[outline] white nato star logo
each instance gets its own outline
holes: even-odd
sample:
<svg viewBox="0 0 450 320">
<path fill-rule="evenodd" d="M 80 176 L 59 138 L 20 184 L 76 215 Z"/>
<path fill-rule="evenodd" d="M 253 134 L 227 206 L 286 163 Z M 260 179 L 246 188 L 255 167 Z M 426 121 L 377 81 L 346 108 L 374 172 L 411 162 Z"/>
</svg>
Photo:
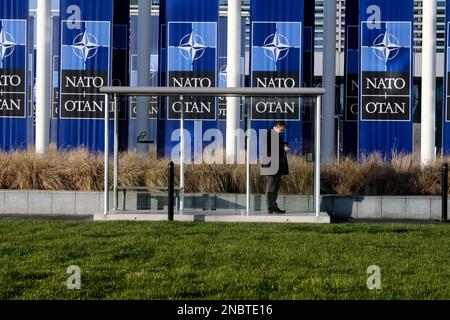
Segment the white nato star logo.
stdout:
<svg viewBox="0 0 450 320">
<path fill-rule="evenodd" d="M 228 67 L 227 65 L 223 65 L 220 69 L 219 72 L 219 76 L 221 80 L 226 81 L 227 81 L 227 77 Z"/>
<path fill-rule="evenodd" d="M 71 47 L 73 48 L 74 54 L 85 62 L 85 63 L 96 55 L 100 46 L 98 43 L 97 38 L 93 35 L 86 31 L 75 38 L 73 43 Z"/>
<path fill-rule="evenodd" d="M 395 36 L 391 34 L 386 31 L 385 33 L 380 35 L 375 39 L 374 43 L 371 47 L 376 57 L 381 60 L 386 64 L 391 60 L 395 59 L 399 52 L 401 48 L 398 40 Z"/>
<path fill-rule="evenodd" d="M 264 50 L 266 57 L 273 61 L 278 62 L 286 58 L 288 54 L 290 49 L 292 48 L 289 44 L 288 39 L 277 31 L 273 34 L 267 37 L 262 47 Z"/>
<path fill-rule="evenodd" d="M 14 51 L 16 45 L 17 47 L 17 43 L 15 43 L 14 37 L 9 33 L 5 31 L 2 29 L 0 32 L 0 57 L 2 61 L 6 58 L 9 57 Z"/>
<path fill-rule="evenodd" d="M 204 55 L 205 51 L 208 47 L 206 46 L 204 41 L 202 37 L 192 32 L 182 38 L 178 47 L 182 56 L 187 60 L 191 61 L 192 64 L 195 61 L 200 59 Z"/>
</svg>

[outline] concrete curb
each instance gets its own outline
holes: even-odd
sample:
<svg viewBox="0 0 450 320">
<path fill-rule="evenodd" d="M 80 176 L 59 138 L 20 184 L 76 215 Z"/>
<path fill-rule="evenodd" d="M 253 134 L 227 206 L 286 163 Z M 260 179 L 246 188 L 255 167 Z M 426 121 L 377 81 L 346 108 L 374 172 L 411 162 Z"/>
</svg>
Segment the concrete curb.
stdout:
<svg viewBox="0 0 450 320">
<path fill-rule="evenodd" d="M 441 196 L 391 196 L 375 197 L 353 196 L 322 196 L 321 211 L 326 212 L 333 217 L 338 218 L 397 220 L 434 220 L 441 218 Z M 23 191 L 0 190 L 0 215 L 73 215 L 77 216 L 99 214 L 103 212 L 103 192 L 77 192 Z M 225 194 L 187 194 L 186 199 L 186 209 L 198 213 L 210 211 L 233 211 L 240 212 L 245 209 L 245 195 Z M 140 210 L 167 211 L 167 196 L 160 194 L 148 195 L 128 192 L 126 202 L 126 211 L 133 211 Z M 313 211 L 313 198 L 309 196 L 280 196 L 279 204 L 289 212 L 308 212 Z M 265 195 L 253 195 L 251 201 L 252 211 L 265 210 Z M 122 210 L 123 199 L 120 193 L 119 204 Z M 110 200 L 112 206 L 112 195 Z"/>
<path fill-rule="evenodd" d="M 327 213 L 323 213 L 318 218 L 310 214 L 291 214 L 275 216 L 277 215 L 239 215 L 231 214 L 227 215 L 223 214 L 217 215 L 213 214 L 209 215 L 196 214 L 174 215 L 174 221 L 187 222 L 203 222 L 226 223 L 291 223 L 314 224 L 331 224 L 331 219 Z M 98 214 L 93 217 L 95 221 L 165 221 L 169 220 L 167 214 L 137 213 L 119 213 L 117 214 L 110 214 L 106 216 L 102 214 Z"/>
<path fill-rule="evenodd" d="M 437 196 L 384 196 L 380 197 L 372 196 L 365 197 L 361 196 L 324 196 L 322 202 L 322 210 L 326 211 L 332 216 L 338 218 L 371 219 L 375 219 L 388 220 L 392 219 L 401 220 L 434 220 L 441 218 L 441 208 L 442 206 L 441 197 Z"/>
</svg>

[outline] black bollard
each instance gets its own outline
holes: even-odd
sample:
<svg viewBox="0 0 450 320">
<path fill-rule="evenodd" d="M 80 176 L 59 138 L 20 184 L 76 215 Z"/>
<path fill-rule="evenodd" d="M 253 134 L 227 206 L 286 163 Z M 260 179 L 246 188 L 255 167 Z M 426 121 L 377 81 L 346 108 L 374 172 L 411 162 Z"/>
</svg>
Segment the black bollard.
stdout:
<svg viewBox="0 0 450 320">
<path fill-rule="evenodd" d="M 174 175 L 175 175 L 174 170 L 174 163 L 170 161 L 168 171 L 168 221 L 173 221 L 174 219 L 174 207 L 175 203 L 174 190 L 175 190 L 174 186 L 175 182 Z"/>
<path fill-rule="evenodd" d="M 441 182 L 442 188 L 442 216 L 441 220 L 442 222 L 446 222 L 448 218 L 448 170 L 449 168 L 447 163 L 445 163 L 442 168 L 442 184 Z"/>
</svg>

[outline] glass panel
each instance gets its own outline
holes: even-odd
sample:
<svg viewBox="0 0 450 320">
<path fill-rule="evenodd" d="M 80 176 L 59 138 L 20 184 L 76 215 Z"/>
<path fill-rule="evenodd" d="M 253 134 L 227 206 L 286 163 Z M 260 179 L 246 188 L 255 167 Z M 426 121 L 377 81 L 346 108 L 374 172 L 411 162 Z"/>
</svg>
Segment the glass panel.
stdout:
<svg viewBox="0 0 450 320">
<path fill-rule="evenodd" d="M 216 98 L 218 106 L 216 120 L 209 120 L 199 121 L 185 120 L 186 145 L 187 155 L 192 153 L 192 158 L 186 160 L 185 193 L 185 214 L 192 213 L 214 215 L 241 215 L 246 213 L 246 168 L 245 145 L 245 124 L 244 113 L 240 113 L 239 129 L 236 133 L 236 142 L 240 151 L 235 162 L 229 163 L 226 158 L 226 122 L 227 98 Z M 238 103 L 243 111 L 243 99 L 237 98 L 232 98 Z"/>
<path fill-rule="evenodd" d="M 191 105 L 193 99 L 144 98 L 150 106 L 146 130 L 138 133 L 136 107 L 141 98 L 131 97 L 120 105 L 126 105 L 129 119 L 127 123 L 128 149 L 133 151 L 121 153 L 119 164 L 119 210 L 159 213 L 168 213 L 168 165 L 171 160 L 175 163 L 175 214 L 180 210 L 182 194 L 182 178 L 180 160 L 183 138 L 185 159 L 184 166 L 184 214 L 227 215 L 245 215 L 247 211 L 247 163 L 250 171 L 249 189 L 250 199 L 250 214 L 264 215 L 269 213 L 268 208 L 285 210 L 289 214 L 302 214 L 314 212 L 315 113 L 316 98 L 298 98 L 302 109 L 301 120 L 293 119 L 277 125 L 277 120 L 255 121 L 250 119 L 250 107 L 255 105 L 250 98 L 241 99 L 241 111 L 240 128 L 235 135 L 238 146 L 242 150 L 234 163 L 228 163 L 226 157 L 226 114 L 213 121 L 192 120 L 192 115 L 186 117 L 184 112 L 175 120 L 166 109 L 178 103 L 187 107 Z M 277 173 L 268 174 L 261 164 L 272 164 L 274 160 L 278 166 Z M 137 146 L 148 146 L 148 153 L 141 154 L 136 151 Z M 270 133 L 270 146 L 278 146 L 270 149 L 271 153 L 268 159 L 268 133 Z M 247 135 L 251 138 L 248 146 Z M 264 101 L 264 97 L 256 101 Z"/>
<path fill-rule="evenodd" d="M 315 99 L 309 98 L 300 98 L 300 105 L 302 109 L 301 120 L 291 116 L 286 116 L 284 120 L 271 119 L 260 122 L 253 120 L 248 124 L 253 129 L 258 128 L 257 139 L 251 139 L 251 150 L 258 149 L 258 160 L 257 164 L 252 163 L 251 168 L 252 176 L 250 210 L 255 214 L 281 213 L 285 210 L 287 214 L 301 214 L 314 212 L 314 122 Z M 285 114 L 289 113 L 289 107 L 294 105 L 294 99 L 284 98 L 277 101 L 277 112 L 286 110 Z M 278 170 L 266 174 L 262 168 L 268 159 L 264 160 L 266 149 L 270 158 L 270 165 L 274 161 L 278 163 Z M 264 98 L 262 103 L 273 104 L 274 98 Z M 268 137 L 270 131 L 272 137 Z M 273 152 L 277 154 L 272 156 Z M 279 147 L 271 147 L 275 145 Z"/>
<path fill-rule="evenodd" d="M 126 142 L 128 151 L 121 153 L 119 159 L 119 195 L 118 210 L 162 213 L 166 214 L 168 211 L 168 171 L 170 159 L 158 156 L 157 143 L 158 133 L 157 129 L 158 121 L 158 110 L 160 109 L 161 99 L 157 97 L 141 97 L 131 96 L 121 103 L 121 119 L 124 118 L 129 120 L 121 123 L 125 126 L 118 131 L 127 136 Z M 137 106 L 140 101 L 148 104 L 149 108 L 149 112 L 145 130 L 137 132 Z M 179 187 L 179 167 L 175 167 L 175 188 Z M 148 152 L 142 154 L 137 151 L 137 147 L 146 146 Z M 175 206 L 177 207 L 179 203 L 179 196 L 177 188 L 175 194 Z"/>
</svg>

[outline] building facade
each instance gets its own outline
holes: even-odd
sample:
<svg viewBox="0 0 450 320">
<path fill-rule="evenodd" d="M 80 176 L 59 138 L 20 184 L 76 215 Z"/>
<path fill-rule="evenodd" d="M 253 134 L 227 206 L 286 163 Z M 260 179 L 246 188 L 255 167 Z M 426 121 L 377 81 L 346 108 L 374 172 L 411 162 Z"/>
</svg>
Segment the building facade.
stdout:
<svg viewBox="0 0 450 320">
<path fill-rule="evenodd" d="M 437 18 L 437 67 L 437 123 L 436 145 L 441 146 L 442 102 L 443 98 L 444 54 L 445 30 L 445 11 L 446 1 L 438 1 Z M 414 31 L 415 54 L 414 61 L 415 65 L 414 70 L 414 120 L 416 124 L 420 124 L 421 118 L 421 109 L 420 104 L 421 100 L 422 44 L 423 1 L 427 0 L 416 0 L 414 3 L 415 16 Z M 337 70 L 337 100 L 336 107 L 337 121 L 342 118 L 343 110 L 343 80 L 344 72 L 345 30 L 346 0 L 337 0 L 336 29 Z M 316 0 L 315 17 L 316 21 L 315 26 L 315 70 L 316 86 L 320 85 L 323 71 L 322 64 L 323 58 L 322 54 L 323 42 L 323 7 L 326 0 Z M 249 75 L 248 57 L 249 47 L 249 25 L 250 21 L 248 20 L 246 36 L 246 75 Z M 242 0 L 243 12 L 243 16 L 249 18 L 250 6 L 250 0 Z M 220 0 L 221 8 L 221 16 L 227 16 L 227 0 Z M 138 14 L 137 6 L 138 0 L 132 0 L 130 9 L 133 16 Z M 53 14 L 59 16 L 59 1 L 52 0 Z M 159 0 L 153 0 L 153 13 L 158 15 L 159 7 Z M 30 0 L 32 10 L 36 10 L 37 0 Z"/>
</svg>

